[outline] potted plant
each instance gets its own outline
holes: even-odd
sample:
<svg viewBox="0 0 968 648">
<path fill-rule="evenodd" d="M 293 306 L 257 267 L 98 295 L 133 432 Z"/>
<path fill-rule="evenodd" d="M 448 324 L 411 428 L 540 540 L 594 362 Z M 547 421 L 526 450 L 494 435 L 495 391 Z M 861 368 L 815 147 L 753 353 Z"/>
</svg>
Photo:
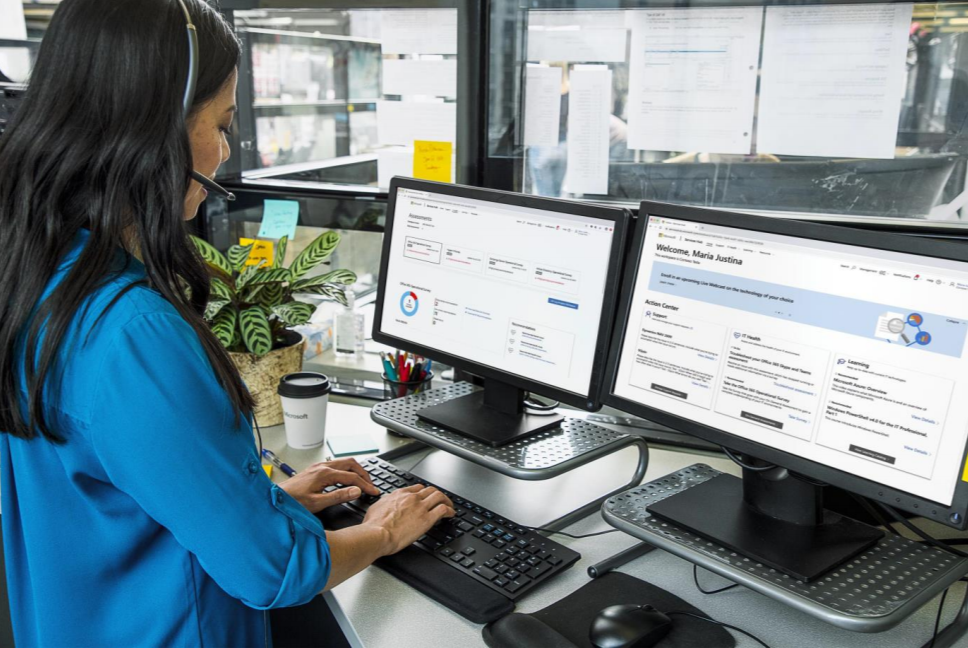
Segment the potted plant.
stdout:
<svg viewBox="0 0 968 648">
<path fill-rule="evenodd" d="M 299 253 L 288 268 L 282 266 L 288 241 L 287 236 L 279 240 L 270 267 L 261 259 L 258 263 L 247 265 L 253 245 L 233 245 L 224 255 L 204 240 L 193 236 L 194 244 L 212 272 L 210 295 L 204 316 L 216 336 L 227 350 L 256 402 L 256 415 L 261 425 L 277 425 L 283 422 L 281 403 L 276 391 L 280 379 L 283 375 L 300 371 L 302 366 L 302 337 L 291 328 L 307 323 L 315 310 L 315 305 L 294 299 L 296 294 L 322 295 L 346 305 L 345 287 L 357 281 L 355 273 L 344 269 L 333 270 L 317 276 L 306 277 L 307 273 L 327 260 L 339 244 L 340 233 L 327 230 Z"/>
</svg>

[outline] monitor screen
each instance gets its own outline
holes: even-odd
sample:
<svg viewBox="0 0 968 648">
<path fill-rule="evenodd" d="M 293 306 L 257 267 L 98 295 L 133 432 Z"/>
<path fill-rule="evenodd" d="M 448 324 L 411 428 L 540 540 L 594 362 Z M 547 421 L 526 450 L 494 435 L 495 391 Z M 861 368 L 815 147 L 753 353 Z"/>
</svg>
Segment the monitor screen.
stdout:
<svg viewBox="0 0 968 648">
<path fill-rule="evenodd" d="M 381 334 L 499 372 L 589 398 L 596 359 L 604 366 L 603 317 L 609 271 L 618 268 L 614 246 L 617 210 L 607 210 L 613 221 L 555 210 L 556 200 L 529 199 L 532 204 L 548 205 L 540 209 L 500 201 L 506 194 L 494 191 L 495 200 L 476 199 L 453 194 L 399 187 L 392 201 L 381 285 L 382 297 L 376 327 Z M 467 189 L 464 193 L 486 196 L 487 191 Z"/>
<path fill-rule="evenodd" d="M 637 255 L 624 329 L 620 334 L 612 396 L 720 431 L 724 446 L 737 437 L 950 507 L 958 481 L 968 476 L 963 460 L 968 432 L 968 263 L 842 243 L 660 216 L 643 211 L 646 231 Z"/>
</svg>

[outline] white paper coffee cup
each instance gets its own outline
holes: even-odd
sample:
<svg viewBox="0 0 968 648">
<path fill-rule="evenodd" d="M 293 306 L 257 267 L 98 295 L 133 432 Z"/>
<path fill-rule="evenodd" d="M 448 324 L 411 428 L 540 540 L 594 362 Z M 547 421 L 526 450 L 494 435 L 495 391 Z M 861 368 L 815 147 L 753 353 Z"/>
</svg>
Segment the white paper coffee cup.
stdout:
<svg viewBox="0 0 968 648">
<path fill-rule="evenodd" d="M 309 449 L 321 447 L 325 440 L 326 412 L 331 385 L 327 377 L 323 374 L 312 372 L 300 372 L 283 376 L 278 387 L 283 411 L 287 443 L 293 449 Z"/>
</svg>

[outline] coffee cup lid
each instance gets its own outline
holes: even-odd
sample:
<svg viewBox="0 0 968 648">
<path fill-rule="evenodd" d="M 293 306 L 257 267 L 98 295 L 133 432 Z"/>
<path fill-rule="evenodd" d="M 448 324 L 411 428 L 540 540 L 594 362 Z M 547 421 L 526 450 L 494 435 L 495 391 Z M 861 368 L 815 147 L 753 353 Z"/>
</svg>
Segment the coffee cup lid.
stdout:
<svg viewBox="0 0 968 648">
<path fill-rule="evenodd" d="M 284 375 L 281 379 L 277 390 L 279 395 L 289 398 L 303 399 L 319 397 L 330 393 L 331 389 L 330 381 L 325 375 L 314 372 L 301 372 Z"/>
</svg>

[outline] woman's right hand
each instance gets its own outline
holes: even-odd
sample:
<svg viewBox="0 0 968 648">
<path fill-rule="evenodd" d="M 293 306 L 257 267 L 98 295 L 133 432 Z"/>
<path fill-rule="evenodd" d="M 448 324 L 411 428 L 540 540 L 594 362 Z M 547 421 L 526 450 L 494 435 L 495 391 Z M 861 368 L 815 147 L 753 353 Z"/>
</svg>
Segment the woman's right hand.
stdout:
<svg viewBox="0 0 968 648">
<path fill-rule="evenodd" d="M 454 516 L 455 512 L 452 503 L 447 496 L 434 487 L 427 487 L 417 484 L 391 492 L 370 506 L 363 521 L 363 525 L 371 525 L 381 529 L 385 539 L 384 555 L 396 553 L 417 540 L 441 519 Z"/>
</svg>

